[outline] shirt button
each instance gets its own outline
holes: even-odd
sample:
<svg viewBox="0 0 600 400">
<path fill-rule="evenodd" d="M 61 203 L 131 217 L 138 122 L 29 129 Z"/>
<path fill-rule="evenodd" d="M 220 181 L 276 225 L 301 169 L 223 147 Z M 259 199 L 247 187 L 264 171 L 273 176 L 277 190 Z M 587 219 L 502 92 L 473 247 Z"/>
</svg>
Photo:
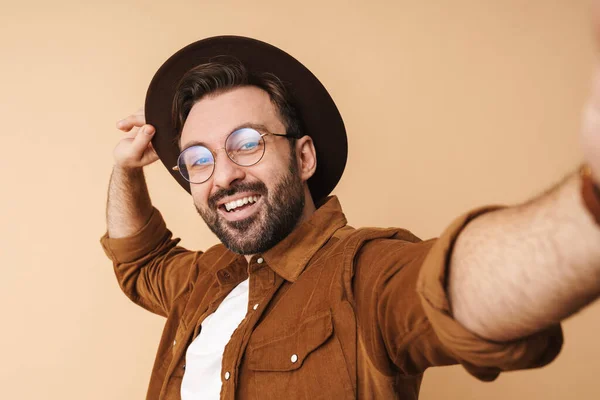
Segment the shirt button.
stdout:
<svg viewBox="0 0 600 400">
<path fill-rule="evenodd" d="M 296 363 L 298 360 L 298 356 L 295 354 L 294 353 L 291 357 L 291 361 L 292 363 Z"/>
<path fill-rule="evenodd" d="M 261 257 L 262 258 L 258 258 L 257 261 L 258 264 L 262 264 L 264 261 L 265 260 Z"/>
<path fill-rule="evenodd" d="M 259 306 L 259 304 L 257 303 L 253 306 L 253 310 L 257 310 Z"/>
<path fill-rule="evenodd" d="M 224 376 L 225 380 L 229 380 L 230 378 L 230 373 L 231 372 L 227 371 Z"/>
<path fill-rule="evenodd" d="M 173 342 L 173 346 L 175 346 L 177 342 L 176 341 L 175 339 Z"/>
</svg>

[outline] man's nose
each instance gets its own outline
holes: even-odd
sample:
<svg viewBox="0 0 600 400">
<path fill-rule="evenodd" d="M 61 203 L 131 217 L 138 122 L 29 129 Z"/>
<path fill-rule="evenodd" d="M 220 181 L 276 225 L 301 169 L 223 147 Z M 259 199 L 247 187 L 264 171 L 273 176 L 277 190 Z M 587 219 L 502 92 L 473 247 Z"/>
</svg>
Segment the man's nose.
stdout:
<svg viewBox="0 0 600 400">
<path fill-rule="evenodd" d="M 224 152 L 220 152 L 215 158 L 215 169 L 213 173 L 214 185 L 220 188 L 227 189 L 235 182 L 244 179 L 245 175 L 244 167 L 238 165 L 231 160 Z"/>
</svg>

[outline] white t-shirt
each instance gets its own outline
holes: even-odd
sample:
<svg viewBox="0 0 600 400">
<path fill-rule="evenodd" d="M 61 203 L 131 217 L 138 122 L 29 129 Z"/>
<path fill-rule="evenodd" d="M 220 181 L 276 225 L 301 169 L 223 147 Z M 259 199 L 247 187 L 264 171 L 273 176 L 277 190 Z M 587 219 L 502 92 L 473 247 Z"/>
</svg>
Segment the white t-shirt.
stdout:
<svg viewBox="0 0 600 400">
<path fill-rule="evenodd" d="M 220 399 L 221 375 L 223 352 L 234 331 L 239 325 L 246 315 L 249 301 L 249 282 L 247 278 L 231 291 L 214 313 L 206 317 L 202 324 L 202 328 L 200 333 L 189 346 L 186 353 L 186 366 L 181 387 L 181 400 L 214 399 Z"/>
</svg>

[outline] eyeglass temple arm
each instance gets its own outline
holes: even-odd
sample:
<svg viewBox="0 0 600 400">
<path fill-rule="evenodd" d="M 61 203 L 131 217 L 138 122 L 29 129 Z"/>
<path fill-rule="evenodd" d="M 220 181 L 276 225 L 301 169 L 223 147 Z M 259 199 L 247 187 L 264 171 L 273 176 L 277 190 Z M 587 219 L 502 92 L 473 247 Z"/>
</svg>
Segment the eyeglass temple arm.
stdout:
<svg viewBox="0 0 600 400">
<path fill-rule="evenodd" d="M 282 137 L 294 138 L 296 137 L 286 134 L 280 134 L 274 133 L 268 132 L 270 133 L 265 133 L 261 134 L 261 138 L 262 137 L 270 135 Z"/>
</svg>

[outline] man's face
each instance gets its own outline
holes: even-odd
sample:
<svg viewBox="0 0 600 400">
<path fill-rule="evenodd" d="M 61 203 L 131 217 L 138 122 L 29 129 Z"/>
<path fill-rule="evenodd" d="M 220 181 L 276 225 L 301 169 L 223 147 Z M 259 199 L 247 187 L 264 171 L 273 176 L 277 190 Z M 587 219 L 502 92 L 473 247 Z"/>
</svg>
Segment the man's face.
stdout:
<svg viewBox="0 0 600 400">
<path fill-rule="evenodd" d="M 257 164 L 247 167 L 239 166 L 229 159 L 222 149 L 229 134 L 242 126 L 264 126 L 269 132 L 285 134 L 285 128 L 274 105 L 266 92 L 256 87 L 247 86 L 233 89 L 227 92 L 201 99 L 192 108 L 182 130 L 181 148 L 194 141 L 202 142 L 208 148 L 216 152 L 215 169 L 210 179 L 202 184 L 191 184 L 191 192 L 196 208 L 208 226 L 230 250 L 240 254 L 254 254 L 266 251 L 287 236 L 297 224 L 302 214 L 305 204 L 303 183 L 299 175 L 295 150 L 290 149 L 289 139 L 275 136 L 264 137 L 266 147 L 264 156 Z M 228 211 L 229 207 L 239 199 L 247 204 Z"/>
</svg>

